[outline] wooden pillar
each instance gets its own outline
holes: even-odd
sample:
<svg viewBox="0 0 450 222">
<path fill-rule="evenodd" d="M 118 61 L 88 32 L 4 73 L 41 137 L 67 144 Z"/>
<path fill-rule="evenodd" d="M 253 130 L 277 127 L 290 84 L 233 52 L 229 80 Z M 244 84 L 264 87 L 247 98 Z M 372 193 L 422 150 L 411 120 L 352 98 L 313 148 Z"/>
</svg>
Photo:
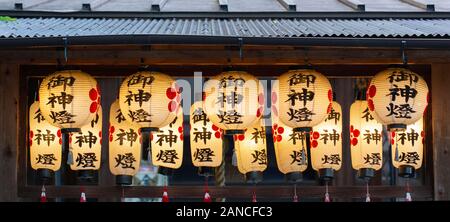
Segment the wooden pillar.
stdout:
<svg viewBox="0 0 450 222">
<path fill-rule="evenodd" d="M 450 156 L 449 152 L 450 146 L 450 117 L 448 113 L 450 109 L 450 99 L 448 99 L 450 82 L 450 64 L 432 64 L 432 71 L 431 86 L 432 84 L 431 98 L 433 129 L 433 133 L 432 137 L 434 145 L 433 146 L 434 151 L 433 153 L 434 187 L 434 200 L 450 200 Z"/>
<path fill-rule="evenodd" d="M 18 65 L 2 63 L 0 61 L 0 162 L 2 167 L 0 167 L 0 179 L 1 183 L 0 196 L 1 201 L 18 201 L 17 188 L 17 153 L 18 148 L 17 143 L 18 139 L 17 135 L 18 125 L 18 112 L 19 90 L 19 72 Z"/>
</svg>

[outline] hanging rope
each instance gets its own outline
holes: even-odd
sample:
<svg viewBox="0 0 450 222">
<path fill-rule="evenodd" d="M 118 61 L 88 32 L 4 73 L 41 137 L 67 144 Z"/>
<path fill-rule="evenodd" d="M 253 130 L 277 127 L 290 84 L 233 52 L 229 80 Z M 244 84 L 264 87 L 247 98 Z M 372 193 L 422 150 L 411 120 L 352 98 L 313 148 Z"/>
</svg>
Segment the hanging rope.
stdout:
<svg viewBox="0 0 450 222">
<path fill-rule="evenodd" d="M 324 202 L 331 202 L 329 195 L 328 186 L 328 181 L 326 181 L 325 184 L 326 191 L 325 194 Z"/>
<path fill-rule="evenodd" d="M 365 202 L 371 202 L 371 200 L 369 190 L 369 182 L 367 179 L 366 184 L 366 198 Z"/>
<path fill-rule="evenodd" d="M 296 185 L 295 183 L 294 186 L 294 191 L 293 202 L 298 202 L 297 190 Z"/>
<path fill-rule="evenodd" d="M 406 196 L 405 198 L 406 202 L 412 202 L 411 192 L 409 182 L 409 178 L 407 178 L 406 181 Z"/>
<path fill-rule="evenodd" d="M 162 202 L 169 202 L 168 189 L 167 190 L 168 184 L 167 178 L 165 175 L 164 180 L 164 186 L 163 191 Z"/>
<path fill-rule="evenodd" d="M 208 182 L 208 176 L 205 176 L 205 183 L 204 188 L 205 186 L 205 192 L 203 200 L 203 202 L 212 202 L 211 197 L 209 193 Z"/>
<path fill-rule="evenodd" d="M 252 193 L 252 202 L 257 202 L 256 193 L 256 183 L 254 183 Z"/>
</svg>

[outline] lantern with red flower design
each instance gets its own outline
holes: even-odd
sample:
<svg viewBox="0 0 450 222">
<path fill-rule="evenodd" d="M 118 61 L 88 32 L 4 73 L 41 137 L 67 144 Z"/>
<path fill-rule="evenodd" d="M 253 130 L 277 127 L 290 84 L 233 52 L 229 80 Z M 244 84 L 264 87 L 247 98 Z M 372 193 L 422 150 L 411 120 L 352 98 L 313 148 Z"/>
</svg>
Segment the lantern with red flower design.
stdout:
<svg viewBox="0 0 450 222">
<path fill-rule="evenodd" d="M 357 100 L 350 106 L 350 133 L 351 153 L 352 167 L 356 170 L 358 170 L 358 175 L 359 177 L 367 180 L 374 176 L 375 172 L 373 171 L 381 169 L 382 165 L 382 131 L 383 129 L 382 124 L 378 123 L 369 111 L 369 107 L 367 101 L 361 100 Z"/>
<path fill-rule="evenodd" d="M 371 81 L 367 91 L 367 99 L 369 110 L 372 116 L 381 123 L 387 125 L 389 131 L 401 131 L 406 129 L 406 125 L 412 124 L 418 121 L 422 116 L 428 104 L 428 87 L 426 81 L 419 75 L 405 68 L 389 68 L 375 75 Z"/>
<path fill-rule="evenodd" d="M 331 110 L 328 114 L 323 122 L 313 127 L 310 133 L 310 147 L 312 168 L 318 172 L 321 179 L 329 180 L 333 178 L 334 172 L 340 169 L 342 164 L 342 108 L 337 102 L 333 101 Z"/>
<path fill-rule="evenodd" d="M 125 120 L 125 118 L 120 109 L 119 100 L 116 100 L 111 106 L 110 110 L 109 129 L 109 168 L 112 174 L 116 175 L 116 184 L 123 185 L 128 185 L 132 184 L 132 177 L 139 171 L 141 155 L 141 145 L 142 141 L 140 132 L 137 124 L 134 125 Z"/>
</svg>

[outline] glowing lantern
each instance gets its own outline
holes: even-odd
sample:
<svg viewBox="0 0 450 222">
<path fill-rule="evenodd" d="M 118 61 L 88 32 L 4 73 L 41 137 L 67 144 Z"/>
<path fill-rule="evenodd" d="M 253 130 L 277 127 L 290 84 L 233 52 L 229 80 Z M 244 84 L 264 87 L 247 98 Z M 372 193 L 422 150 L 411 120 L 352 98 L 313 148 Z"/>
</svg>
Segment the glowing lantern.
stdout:
<svg viewBox="0 0 450 222">
<path fill-rule="evenodd" d="M 306 131 L 312 127 L 322 122 L 331 110 L 333 95 L 330 83 L 326 77 L 318 72 L 310 69 L 299 69 L 297 70 L 291 70 L 283 74 L 278 78 L 279 82 L 279 88 L 278 92 L 274 91 L 272 93 L 272 97 L 276 98 L 274 103 L 272 100 L 272 114 L 279 117 L 282 122 L 296 131 L 301 130 Z"/>
<path fill-rule="evenodd" d="M 100 105 L 96 114 L 87 125 L 81 127 L 80 132 L 76 132 L 71 134 L 70 142 L 73 156 L 70 166 L 72 170 L 79 170 L 83 176 L 91 177 L 94 175 L 88 175 L 93 172 L 88 170 L 97 170 L 100 168 L 101 156 L 102 132 L 102 108 Z"/>
<path fill-rule="evenodd" d="M 177 169 L 181 166 L 183 158 L 183 113 L 181 108 L 180 108 L 175 119 L 167 126 L 161 128 L 157 131 L 150 134 L 151 146 L 152 159 L 152 163 L 156 166 L 160 166 L 159 170 L 161 174 L 167 175 L 169 169 Z"/>
<path fill-rule="evenodd" d="M 221 129 L 225 130 L 227 134 L 232 134 L 243 133 L 242 131 L 253 124 L 256 121 L 263 115 L 264 96 L 263 87 L 259 80 L 246 72 L 240 71 L 230 71 L 222 73 L 206 82 L 204 90 L 205 94 L 205 100 L 203 105 L 204 110 L 212 123 Z"/>
<path fill-rule="evenodd" d="M 367 98 L 369 110 L 373 117 L 378 120 L 383 124 L 387 125 L 389 131 L 405 130 L 407 125 L 417 122 L 423 115 L 428 103 L 428 87 L 424 79 L 419 75 L 411 71 L 404 68 L 390 68 L 375 75 L 371 82 L 367 92 Z"/>
<path fill-rule="evenodd" d="M 213 125 L 207 116 L 203 109 L 203 101 L 197 101 L 191 106 L 190 113 L 190 145 L 192 161 L 194 166 L 199 167 L 217 167 L 221 164 L 222 160 L 222 132 L 217 126 Z"/>
<path fill-rule="evenodd" d="M 56 127 L 49 124 L 44 118 L 39 108 L 39 102 L 35 102 L 30 106 L 29 117 L 29 122 L 30 126 L 29 131 L 30 159 L 32 169 L 38 170 L 38 171 L 42 179 L 50 179 L 51 175 L 51 171 L 55 171 L 59 170 L 61 163 L 62 150 L 61 149 L 60 130 Z"/>
<path fill-rule="evenodd" d="M 414 177 L 415 173 L 415 170 L 420 168 L 422 164 L 423 158 L 423 149 L 425 141 L 425 134 L 423 124 L 423 119 L 421 118 L 416 123 L 408 125 L 405 131 L 401 132 L 391 132 L 392 153 L 393 166 L 399 169 L 399 175 L 403 177 Z"/>
<path fill-rule="evenodd" d="M 133 125 L 126 121 L 124 116 L 121 111 L 119 105 L 119 100 L 116 100 L 111 106 L 110 110 L 109 129 L 109 167 L 112 174 L 116 175 L 116 183 L 122 185 L 128 185 L 132 184 L 132 177 L 139 171 L 141 155 L 141 136 L 139 132 L 139 125 Z"/>
<path fill-rule="evenodd" d="M 279 171 L 286 175 L 286 178 L 290 181 L 298 181 L 301 177 L 301 172 L 306 171 L 308 164 L 307 153 L 306 134 L 303 132 L 294 132 L 292 128 L 287 126 L 280 121 L 273 111 L 271 116 L 272 120 L 272 132 L 274 144 L 276 158 L 277 164 Z M 278 80 L 272 86 L 272 104 L 277 102 L 276 92 L 278 92 Z M 277 110 L 273 105 L 272 109 Z"/>
<path fill-rule="evenodd" d="M 324 179 L 329 179 L 333 178 L 333 172 L 339 170 L 342 164 L 342 110 L 340 105 L 336 102 L 332 102 L 332 107 L 330 111 L 323 122 L 318 125 L 314 126 L 310 135 L 310 147 L 312 168 L 319 172 L 319 176 Z"/>
<path fill-rule="evenodd" d="M 247 182 L 257 183 L 262 181 L 262 173 L 267 167 L 267 151 L 266 136 L 265 127 L 261 119 L 246 130 L 244 134 L 234 135 L 235 145 L 235 149 L 237 161 L 238 168 L 239 172 L 245 175 Z"/>
<path fill-rule="evenodd" d="M 41 84 L 39 91 L 40 99 L 40 103 L 39 105 L 44 118 L 51 124 L 62 129 L 68 129 L 68 131 L 74 131 L 70 129 L 77 129 L 88 123 L 96 115 L 100 102 L 100 92 L 96 80 L 88 74 L 80 71 L 72 70 L 67 70 L 63 71 L 59 71 L 46 77 Z"/>
<path fill-rule="evenodd" d="M 165 126 L 173 121 L 180 106 L 181 97 L 180 94 L 180 90 L 176 85 L 174 79 L 167 75 L 157 72 L 142 71 L 129 76 L 125 79 L 120 88 L 119 96 L 120 108 L 126 120 L 131 123 L 138 124 L 141 128 L 153 131 Z"/>
<path fill-rule="evenodd" d="M 369 111 L 369 107 L 367 102 L 362 100 L 357 100 L 350 106 L 350 133 L 351 153 L 352 167 L 356 170 L 358 170 L 359 177 L 364 178 L 369 178 L 374 176 L 374 171 L 381 169 L 382 165 L 382 125 L 376 121 Z"/>
</svg>

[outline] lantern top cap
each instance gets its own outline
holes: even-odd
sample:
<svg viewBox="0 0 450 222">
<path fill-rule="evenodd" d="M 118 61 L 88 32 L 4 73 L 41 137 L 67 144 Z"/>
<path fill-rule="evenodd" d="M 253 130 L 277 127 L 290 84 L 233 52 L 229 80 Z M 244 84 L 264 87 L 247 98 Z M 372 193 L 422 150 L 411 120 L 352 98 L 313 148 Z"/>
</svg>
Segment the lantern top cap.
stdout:
<svg viewBox="0 0 450 222">
<path fill-rule="evenodd" d="M 408 67 L 408 65 L 404 64 L 390 64 L 388 67 L 388 69 L 407 69 Z"/>
<path fill-rule="evenodd" d="M 291 66 L 290 65 L 289 70 L 314 70 L 314 69 L 312 65 L 296 65 L 295 66 Z"/>
</svg>

